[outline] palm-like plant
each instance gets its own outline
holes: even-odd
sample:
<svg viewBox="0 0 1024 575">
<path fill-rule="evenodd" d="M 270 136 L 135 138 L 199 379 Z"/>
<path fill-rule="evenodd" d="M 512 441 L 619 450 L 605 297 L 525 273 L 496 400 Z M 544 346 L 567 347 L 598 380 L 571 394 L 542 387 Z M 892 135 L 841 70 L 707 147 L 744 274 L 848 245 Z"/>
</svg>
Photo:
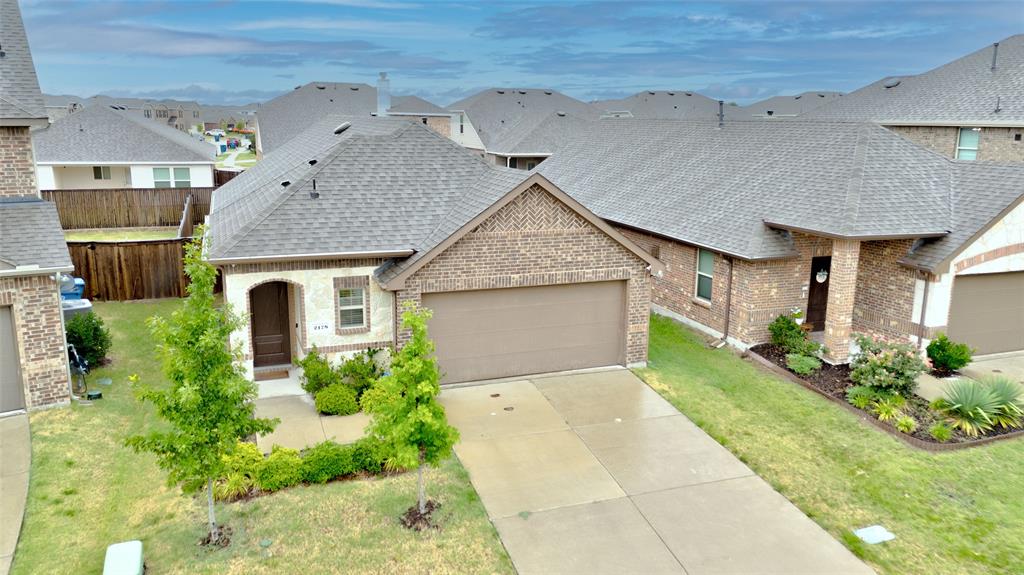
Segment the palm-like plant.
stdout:
<svg viewBox="0 0 1024 575">
<path fill-rule="evenodd" d="M 932 408 L 943 414 L 949 422 L 953 428 L 959 429 L 969 436 L 975 437 L 993 428 L 994 422 L 993 418 L 999 411 L 999 400 L 990 388 L 972 380 L 959 380 L 948 385 L 944 393 L 944 397 L 936 400 L 932 404 Z"/>
<path fill-rule="evenodd" d="M 1018 428 L 1024 425 L 1024 388 L 1015 382 L 1005 377 L 993 377 L 982 380 L 996 400 L 997 411 L 992 417 L 993 423 L 1005 429 L 1012 428 Z"/>
</svg>

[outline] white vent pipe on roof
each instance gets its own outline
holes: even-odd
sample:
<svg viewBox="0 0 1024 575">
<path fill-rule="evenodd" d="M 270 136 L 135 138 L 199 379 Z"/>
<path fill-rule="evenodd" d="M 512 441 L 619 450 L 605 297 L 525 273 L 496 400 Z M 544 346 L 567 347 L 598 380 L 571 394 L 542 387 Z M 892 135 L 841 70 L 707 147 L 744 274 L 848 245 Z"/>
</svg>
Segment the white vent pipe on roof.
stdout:
<svg viewBox="0 0 1024 575">
<path fill-rule="evenodd" d="M 377 84 L 377 116 L 386 116 L 391 106 L 390 83 L 386 72 L 380 72 Z"/>
</svg>

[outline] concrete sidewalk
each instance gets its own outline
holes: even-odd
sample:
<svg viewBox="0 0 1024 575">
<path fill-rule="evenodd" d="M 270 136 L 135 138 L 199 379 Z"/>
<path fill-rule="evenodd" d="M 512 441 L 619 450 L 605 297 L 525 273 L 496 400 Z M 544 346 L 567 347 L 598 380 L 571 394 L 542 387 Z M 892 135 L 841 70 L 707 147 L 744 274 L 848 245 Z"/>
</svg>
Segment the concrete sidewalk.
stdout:
<svg viewBox="0 0 1024 575">
<path fill-rule="evenodd" d="M 312 398 L 307 394 L 295 395 L 262 398 L 256 401 L 256 417 L 279 418 L 281 421 L 272 433 L 257 438 L 257 445 L 265 453 L 269 453 L 274 445 L 302 450 L 329 439 L 342 443 L 351 443 L 363 437 L 364 429 L 369 422 L 369 416 L 361 412 L 350 416 L 322 416 L 317 412 Z"/>
<path fill-rule="evenodd" d="M 444 390 L 441 397 L 451 423 L 462 432 L 456 451 L 520 574 L 680 573 L 689 575 L 751 573 L 800 574 L 869 574 L 874 572 L 725 449 L 627 370 L 618 369 L 506 382 Z"/>
<path fill-rule="evenodd" d="M 0 575 L 9 573 L 19 536 L 24 513 L 28 489 L 31 450 L 28 415 L 22 414 L 0 418 L 0 518 Z"/>
</svg>

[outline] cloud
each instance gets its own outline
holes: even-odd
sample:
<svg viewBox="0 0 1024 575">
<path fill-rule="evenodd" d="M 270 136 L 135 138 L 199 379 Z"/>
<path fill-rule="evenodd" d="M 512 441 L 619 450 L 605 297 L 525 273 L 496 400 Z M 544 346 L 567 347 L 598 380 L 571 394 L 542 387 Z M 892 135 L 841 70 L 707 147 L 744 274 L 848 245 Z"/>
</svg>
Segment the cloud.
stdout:
<svg viewBox="0 0 1024 575">
<path fill-rule="evenodd" d="M 245 21 L 229 26 L 228 30 L 239 31 L 275 31 L 290 30 L 313 31 L 324 33 L 358 33 L 365 36 L 378 37 L 425 38 L 450 37 L 454 35 L 466 35 L 459 28 L 421 21 L 399 21 L 384 19 L 360 19 L 317 17 L 304 17 L 302 18 L 274 18 Z"/>
</svg>

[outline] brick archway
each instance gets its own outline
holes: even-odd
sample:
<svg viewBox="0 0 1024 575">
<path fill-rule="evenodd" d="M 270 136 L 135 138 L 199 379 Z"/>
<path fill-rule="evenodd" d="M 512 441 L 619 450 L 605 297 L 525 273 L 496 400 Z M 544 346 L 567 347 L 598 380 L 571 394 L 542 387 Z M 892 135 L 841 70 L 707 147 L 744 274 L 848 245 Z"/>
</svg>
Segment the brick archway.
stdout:
<svg viewBox="0 0 1024 575">
<path fill-rule="evenodd" d="M 248 340 L 247 347 L 244 351 L 244 359 L 248 361 L 255 359 L 255 335 L 253 331 L 252 311 L 252 293 L 254 289 L 267 284 L 276 283 L 284 284 L 294 289 L 297 297 L 289 298 L 288 306 L 289 312 L 289 329 L 291 337 L 290 348 L 293 358 L 296 351 L 301 352 L 305 348 L 306 340 L 306 305 L 304 295 L 304 288 L 302 284 L 293 280 L 282 277 L 276 277 L 263 280 L 248 286 L 245 293 L 245 318 L 247 322 Z M 298 329 L 293 325 L 298 322 Z M 295 302 L 294 310 L 291 306 Z"/>
</svg>

